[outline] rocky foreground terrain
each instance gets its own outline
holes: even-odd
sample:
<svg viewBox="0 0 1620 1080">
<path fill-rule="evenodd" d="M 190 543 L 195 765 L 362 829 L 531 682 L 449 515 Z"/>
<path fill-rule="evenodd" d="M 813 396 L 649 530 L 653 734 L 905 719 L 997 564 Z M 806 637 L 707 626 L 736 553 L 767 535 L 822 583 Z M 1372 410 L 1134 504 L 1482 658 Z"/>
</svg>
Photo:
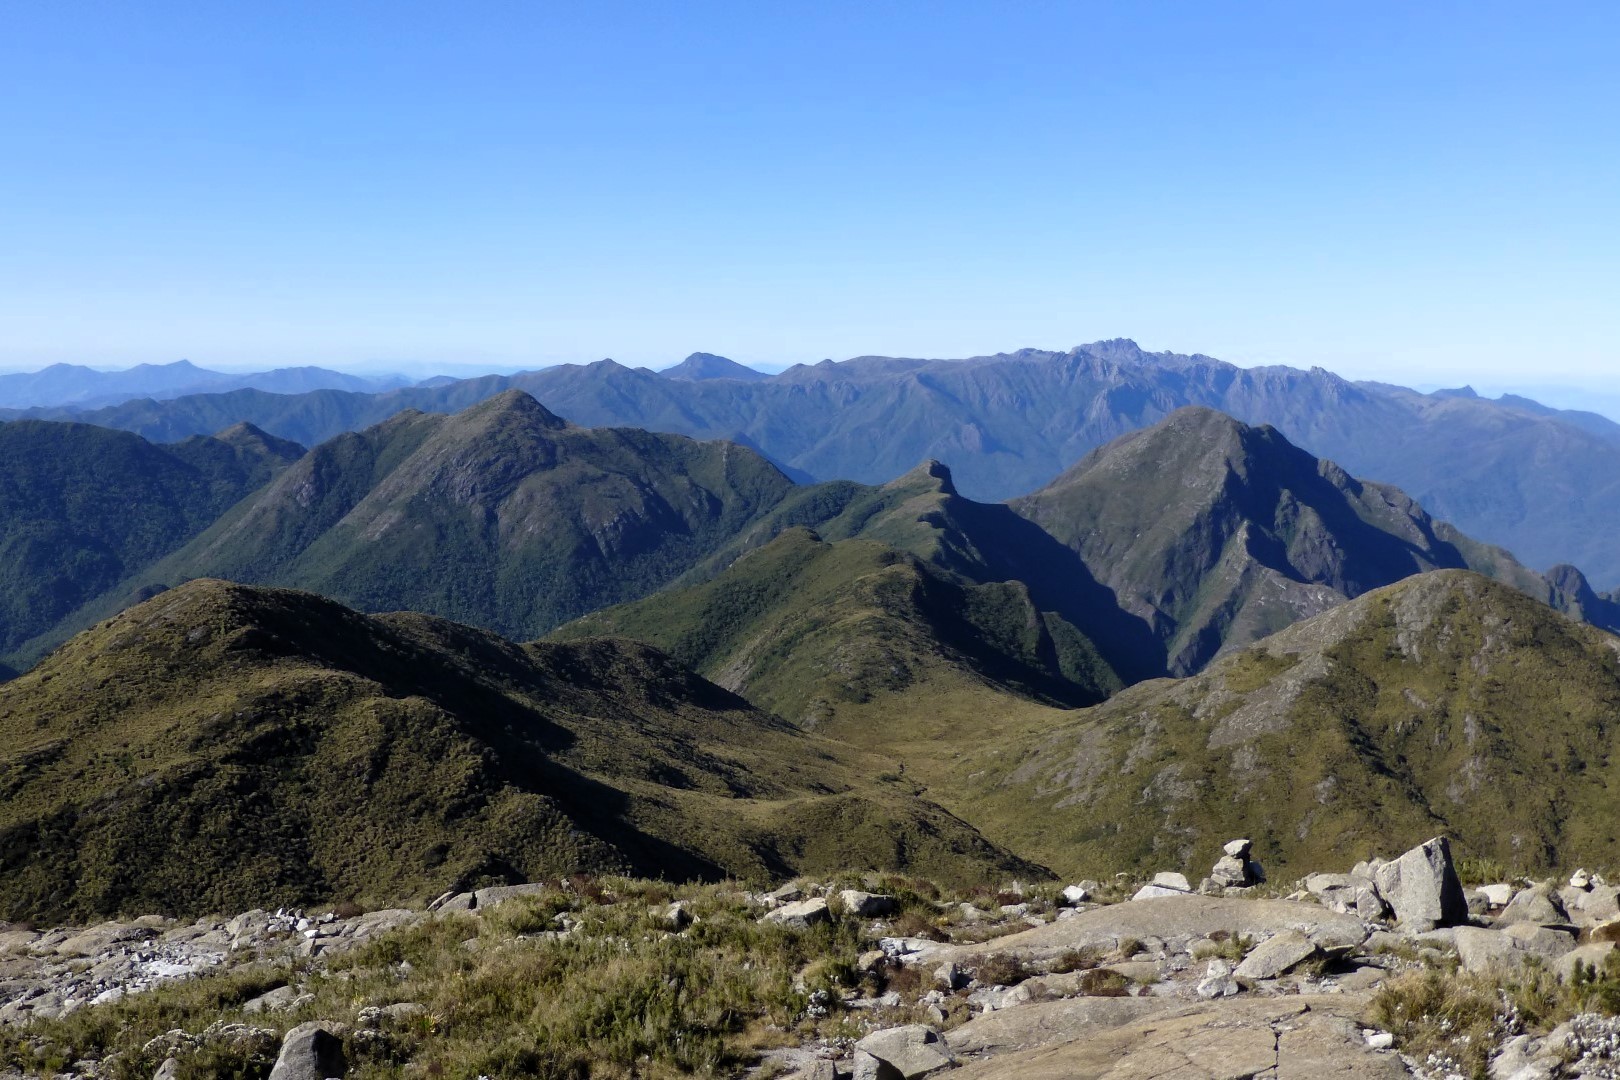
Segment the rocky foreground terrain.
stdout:
<svg viewBox="0 0 1620 1080">
<path fill-rule="evenodd" d="M 186 923 L 155 916 L 79 928 L 0 927 L 0 1077 L 92 1078 L 270 1077 L 275 1080 L 397 1076 L 732 1076 L 886 1080 L 950 1073 L 961 1080 L 1192 1077 L 1487 1077 L 1518 1080 L 1620 1076 L 1620 888 L 1583 869 L 1558 882 L 1505 881 L 1464 889 L 1443 838 L 1389 860 L 1311 876 L 1285 888 L 1266 884 L 1246 841 L 1236 841 L 1196 888 L 1183 874 L 948 894 L 921 880 L 872 876 L 790 884 L 767 894 L 732 886 L 582 878 L 441 896 L 424 910 L 259 911 Z"/>
</svg>

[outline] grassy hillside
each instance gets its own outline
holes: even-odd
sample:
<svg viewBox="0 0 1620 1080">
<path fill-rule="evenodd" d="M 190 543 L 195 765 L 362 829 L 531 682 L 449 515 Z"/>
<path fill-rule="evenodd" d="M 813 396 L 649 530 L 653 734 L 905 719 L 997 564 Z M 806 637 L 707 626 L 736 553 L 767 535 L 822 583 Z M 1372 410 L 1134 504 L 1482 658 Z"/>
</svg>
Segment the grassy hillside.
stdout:
<svg viewBox="0 0 1620 1080">
<path fill-rule="evenodd" d="M 586 616 L 557 632 L 562 641 L 590 635 L 616 635 L 648 642 L 758 705 L 812 728 L 857 705 L 878 703 L 897 711 L 906 709 L 904 694 L 947 675 L 1056 704 L 1091 704 L 1121 685 L 1088 640 L 1058 614 L 1040 611 L 1022 583 L 964 584 L 915 557 L 874 541 L 857 539 L 828 543 L 807 529 L 792 529 L 741 558 L 713 581 Z"/>
<path fill-rule="evenodd" d="M 241 424 L 214 437 L 196 437 L 171 446 L 158 446 L 132 434 L 80 424 L 37 421 L 0 423 L 0 656 L 9 657 L 22 645 L 92 597 L 178 547 L 303 452 L 300 448 Z"/>
<path fill-rule="evenodd" d="M 1196 678 L 1141 683 L 1098 707 L 1064 715 L 1049 711 L 1021 737 L 1003 739 L 955 765 L 956 784 L 930 788 L 992 837 L 1063 872 L 1100 872 L 1126 864 L 1203 870 L 1232 836 L 1253 836 L 1260 857 L 1275 868 L 1313 869 L 1396 851 L 1442 831 L 1457 839 L 1464 852 L 1530 870 L 1620 861 L 1620 834 L 1612 810 L 1620 785 L 1613 735 L 1620 712 L 1620 640 L 1557 614 L 1514 590 L 1469 572 L 1441 571 L 1378 590 L 1222 659 Z"/>
<path fill-rule="evenodd" d="M 1113 594 L 1097 581 L 1078 554 L 1005 505 L 978 503 L 957 493 L 950 470 L 938 461 L 929 461 L 880 487 L 840 482 L 795 487 L 780 503 L 681 579 L 680 585 L 700 584 L 726 571 L 743 554 L 765 544 L 785 530 L 803 525 L 830 542 L 859 538 L 910 554 L 944 577 L 964 584 L 1013 584 L 1025 591 L 1034 607 L 1062 619 L 1088 640 L 1109 668 L 1127 683 L 1164 673 L 1164 647 L 1144 621 L 1121 609 Z"/>
<path fill-rule="evenodd" d="M 886 764 L 768 717 L 646 647 L 604 641 L 520 646 L 458 624 L 414 614 L 369 618 L 308 594 L 198 581 L 176 588 L 78 636 L 0 692 L 0 919 L 65 920 L 150 910 L 191 913 L 346 899 L 383 903 L 486 882 L 522 881 L 586 870 L 623 870 L 681 878 L 768 878 L 851 867 L 910 868 L 951 877 L 1039 871 L 1005 853 L 901 782 L 877 779 Z"/>
</svg>

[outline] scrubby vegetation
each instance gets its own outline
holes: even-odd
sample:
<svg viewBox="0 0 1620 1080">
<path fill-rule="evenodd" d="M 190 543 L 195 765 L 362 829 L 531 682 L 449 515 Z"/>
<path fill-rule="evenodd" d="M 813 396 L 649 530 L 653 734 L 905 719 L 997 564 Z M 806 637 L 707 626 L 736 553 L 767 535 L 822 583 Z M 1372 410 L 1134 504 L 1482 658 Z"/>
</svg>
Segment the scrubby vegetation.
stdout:
<svg viewBox="0 0 1620 1080">
<path fill-rule="evenodd" d="M 1373 999 L 1372 1019 L 1396 1035 L 1400 1047 L 1409 1057 L 1437 1072 L 1455 1072 L 1475 1080 L 1487 1078 L 1490 1055 L 1506 1039 L 1529 1031 L 1545 1035 L 1561 1025 L 1594 1015 L 1620 1015 L 1620 952 L 1611 952 L 1600 969 L 1587 964 L 1563 982 L 1545 967 L 1532 963 L 1521 972 L 1506 976 L 1489 976 L 1455 971 L 1429 970 L 1407 974 L 1383 987 Z M 1571 1043 L 1571 1061 L 1579 1054 Z"/>
<path fill-rule="evenodd" d="M 266 1077 L 280 1033 L 307 1019 L 347 1020 L 345 1039 L 355 1080 L 411 1076 L 605 1078 L 734 1075 L 764 1050 L 820 1037 L 837 1040 L 874 1024 L 915 1020 L 917 995 L 925 987 L 918 970 L 864 960 L 883 935 L 924 923 L 944 937 L 940 903 L 926 898 L 914 878 L 846 879 L 883 889 L 900 903 L 898 917 L 875 923 L 842 917 L 801 930 L 760 922 L 761 909 L 738 885 L 680 886 L 645 880 L 584 878 L 474 914 L 451 912 L 396 930 L 328 960 L 274 958 L 226 973 L 201 977 L 22 1027 L 0 1027 L 0 1067 L 51 1070 L 75 1061 L 111 1059 L 114 1080 L 147 1080 L 166 1057 L 176 1057 L 180 1078 Z M 242 1006 L 264 992 L 287 984 L 308 995 L 294 1011 L 244 1013 Z M 1002 957 L 978 973 L 982 983 L 1015 983 L 1035 970 Z M 1102 972 L 1087 993 L 1117 995 L 1125 983 Z M 693 921 L 677 933 L 667 911 L 676 900 Z M 400 1002 L 421 1008 L 383 1012 Z M 957 902 L 934 885 L 925 891 Z M 893 1005 L 879 999 L 902 990 Z"/>
</svg>

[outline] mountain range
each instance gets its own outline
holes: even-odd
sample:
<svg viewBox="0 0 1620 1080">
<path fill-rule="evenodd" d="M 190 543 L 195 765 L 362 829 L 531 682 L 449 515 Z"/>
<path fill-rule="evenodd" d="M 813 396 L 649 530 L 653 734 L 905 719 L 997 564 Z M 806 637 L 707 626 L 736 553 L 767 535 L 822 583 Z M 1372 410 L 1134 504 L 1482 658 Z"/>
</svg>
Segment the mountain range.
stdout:
<svg viewBox="0 0 1620 1080">
<path fill-rule="evenodd" d="M 80 365 L 56 364 L 34 372 L 0 374 L 0 410 L 22 410 L 48 408 L 80 410 L 117 405 L 135 398 L 161 400 L 188 395 L 252 388 L 279 394 L 299 394 L 322 389 L 335 389 L 353 392 L 378 392 L 407 384 L 400 376 L 364 377 L 316 367 L 296 367 L 249 373 L 230 373 L 208 370 L 183 360 L 161 365 L 145 364 L 122 370 L 104 371 Z"/>
<path fill-rule="evenodd" d="M 1112 340 L 1058 352 L 1033 349 L 953 361 L 874 357 L 796 366 L 769 378 L 704 353 L 662 373 L 606 361 L 368 394 L 329 390 L 287 396 L 248 390 L 137 402 L 75 414 L 76 418 L 165 441 L 214 432 L 241 420 L 309 446 L 380 422 L 404 409 L 451 413 L 508 389 L 525 389 L 554 412 L 580 425 L 632 427 L 736 442 L 756 449 L 798 481 L 842 479 L 879 484 L 930 458 L 949 463 L 961 492 L 991 502 L 1021 496 L 1042 487 L 1097 447 L 1192 404 L 1210 407 L 1252 424 L 1271 424 L 1295 445 L 1337 462 L 1352 475 L 1398 486 L 1433 514 L 1481 541 L 1504 547 L 1531 568 L 1578 564 L 1603 588 L 1620 585 L 1620 551 L 1606 539 L 1620 532 L 1620 426 L 1595 414 L 1554 410 L 1515 397 L 1488 401 L 1467 390 L 1426 394 L 1378 383 L 1353 383 L 1320 368 L 1238 367 L 1201 355 L 1145 352 L 1129 340 Z"/>
<path fill-rule="evenodd" d="M 1037 634 L 1022 646 L 1024 656 L 1045 655 L 1045 673 L 1070 685 L 1046 695 L 1073 703 L 1107 694 L 1112 677 L 1124 683 L 1198 672 L 1216 657 L 1369 591 L 1433 569 L 1471 569 L 1602 628 L 1620 630 L 1620 606 L 1595 594 L 1573 567 L 1545 577 L 1434 519 L 1397 489 L 1358 481 L 1288 443 L 1275 429 L 1251 427 L 1209 409 L 1188 408 L 1094 452 L 1047 488 L 1010 504 L 980 504 L 958 495 L 945 468 L 934 462 L 877 489 L 825 484 L 803 488 L 740 538 L 740 547 L 752 546 L 786 524 L 810 527 L 827 549 L 800 565 L 805 543 L 771 542 L 759 555 L 733 560 L 733 547 L 691 576 L 716 575 L 700 584 L 681 584 L 626 606 L 598 611 L 562 632 L 630 635 L 670 652 L 723 685 L 750 696 L 764 686 L 772 707 L 792 717 L 825 714 L 834 703 L 870 697 L 841 665 L 815 656 L 798 638 L 848 603 L 851 567 L 892 566 L 896 557 L 833 551 L 856 537 L 920 560 L 925 573 L 969 589 L 945 611 L 969 611 L 971 590 L 1015 584 L 1026 612 L 1002 611 L 1003 624 Z M 961 630 L 916 600 L 926 591 L 920 579 L 910 586 L 911 623 L 928 625 L 927 640 L 941 645 L 962 640 Z M 1084 639 L 1097 659 L 1060 663 L 1035 628 Z M 833 639 L 869 658 L 893 648 L 868 616 L 855 649 L 847 626 Z M 870 617 L 876 580 L 868 576 L 855 592 Z M 913 648 L 893 670 L 916 668 L 931 650 Z M 990 670 L 956 644 L 948 646 L 972 669 Z M 825 676 L 819 685 L 800 669 L 817 662 Z"/>
<path fill-rule="evenodd" d="M 141 591 L 204 576 L 309 589 L 369 611 L 413 609 L 470 622 L 521 640 L 597 607 L 645 595 L 676 578 L 787 496 L 794 484 L 760 456 L 736 445 L 623 429 L 583 429 L 558 418 L 528 395 L 514 389 L 451 416 L 407 411 L 363 432 L 341 435 L 316 448 L 171 555 L 123 585 L 107 614 Z"/>
<path fill-rule="evenodd" d="M 14 678 L 0 690 L 0 918 L 81 918 L 142 909 L 186 911 L 351 898 L 372 902 L 580 869 L 759 880 L 817 867 L 917 868 L 957 877 L 1105 871 L 1171 861 L 1222 836 L 1253 834 L 1280 866 L 1359 856 L 1446 830 L 1473 852 L 1525 867 L 1614 858 L 1606 742 L 1620 692 L 1620 608 L 1570 565 L 1541 574 L 1433 516 L 1398 488 L 1361 479 L 1295 445 L 1281 432 L 1195 405 L 1113 439 L 1031 494 L 1003 503 L 966 497 L 943 462 L 928 459 L 884 483 L 797 482 L 759 452 L 733 442 L 574 424 L 511 387 L 450 415 L 410 410 L 306 450 L 247 425 L 169 445 L 83 424 L 26 420 L 0 425 L 1 540 L 18 555 L 0 601 Z M 696 384 L 754 385 L 705 360 Z"/>
<path fill-rule="evenodd" d="M 903 620 L 875 594 L 882 578 L 868 574 L 865 608 L 850 602 L 861 590 L 847 588 L 828 602 L 826 581 L 793 586 L 805 599 L 774 619 L 751 616 L 730 624 L 700 606 L 707 593 L 668 594 L 585 618 L 556 632 L 563 641 L 607 631 L 665 643 L 716 679 L 840 741 L 886 758 L 925 795 L 978 828 L 987 838 L 1064 875 L 1102 877 L 1124 867 L 1180 866 L 1232 836 L 1251 837 L 1280 877 L 1332 860 L 1345 864 L 1443 832 L 1471 856 L 1526 868 L 1609 862 L 1620 856 L 1620 836 L 1607 809 L 1620 784 L 1611 738 L 1620 700 L 1620 638 L 1572 620 L 1506 584 L 1463 569 L 1421 573 L 1355 598 L 1220 657 L 1197 676 L 1143 681 L 1087 708 L 1063 708 L 946 645 L 945 634 L 904 636 L 881 622 Z M 737 567 L 748 580 L 762 575 L 745 562 L 791 558 L 807 538 L 787 534 Z M 816 638 L 832 630 L 847 652 Z M 711 591 L 752 599 L 743 588 L 719 589 Z"/>
<path fill-rule="evenodd" d="M 522 391 L 509 390 L 451 416 L 407 411 L 362 432 L 341 435 L 313 449 L 212 522 L 178 529 L 169 548 L 129 559 L 85 589 L 9 634 L 12 666 L 24 666 L 61 639 L 160 589 L 202 576 L 312 590 L 367 611 L 420 610 L 524 640 L 606 607 L 716 580 L 722 596 L 737 583 L 739 556 L 798 526 L 829 542 L 861 538 L 910 557 L 917 590 L 1009 603 L 994 619 L 1035 620 L 1054 640 L 987 646 L 997 657 L 1042 658 L 1016 678 L 1058 701 L 1092 701 L 1114 684 L 1198 671 L 1213 657 L 1366 591 L 1431 568 L 1473 568 L 1598 625 L 1620 627 L 1620 605 L 1596 593 L 1574 567 L 1547 577 L 1433 519 L 1397 489 L 1362 482 L 1293 446 L 1272 428 L 1253 428 L 1209 409 L 1188 408 L 1096 451 L 1048 487 L 1010 504 L 985 504 L 961 496 L 945 466 L 931 461 L 884 485 L 796 484 L 761 455 L 732 443 L 569 424 Z M 652 642 L 712 673 L 712 665 L 666 635 Z M 964 627 L 929 631 L 960 643 Z"/>
</svg>

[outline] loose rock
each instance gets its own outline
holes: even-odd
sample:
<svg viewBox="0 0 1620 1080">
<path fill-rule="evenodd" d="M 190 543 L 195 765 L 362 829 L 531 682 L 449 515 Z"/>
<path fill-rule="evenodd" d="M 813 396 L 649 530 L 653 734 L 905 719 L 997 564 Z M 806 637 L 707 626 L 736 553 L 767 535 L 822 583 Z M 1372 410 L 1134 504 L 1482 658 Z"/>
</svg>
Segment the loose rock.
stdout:
<svg viewBox="0 0 1620 1080">
<path fill-rule="evenodd" d="M 772 923 L 795 929 L 805 929 L 830 919 L 830 912 L 826 900 L 818 897 L 800 901 L 787 903 L 763 916 L 761 921 Z"/>
<path fill-rule="evenodd" d="M 287 1031 L 269 1080 L 327 1080 L 332 1077 L 343 1077 L 347 1069 L 341 1041 L 320 1023 L 306 1023 Z"/>
<path fill-rule="evenodd" d="M 892 914 L 898 909 L 894 897 L 851 889 L 847 889 L 840 892 L 839 896 L 841 905 L 846 913 L 859 918 L 872 918 Z"/>
<path fill-rule="evenodd" d="M 1410 931 L 1419 931 L 1466 922 L 1468 914 L 1466 901 L 1453 863 L 1447 837 L 1434 838 L 1412 849 L 1393 862 L 1379 865 L 1372 876 L 1379 893 L 1392 909 L 1401 928 Z"/>
<path fill-rule="evenodd" d="M 1248 954 L 1233 973 L 1238 980 L 1246 985 L 1258 981 L 1275 978 L 1301 963 L 1317 955 L 1319 950 L 1303 933 L 1288 929 L 1274 936 L 1258 946 Z"/>
<path fill-rule="evenodd" d="M 955 1057 L 936 1031 L 924 1025 L 908 1025 L 872 1033 L 856 1043 L 855 1080 L 892 1080 L 897 1077 L 912 1080 L 955 1065 Z"/>
<path fill-rule="evenodd" d="M 1233 976 L 1232 968 L 1226 961 L 1217 959 L 1209 962 L 1205 975 L 1196 988 L 1197 996 L 1206 1000 L 1237 995 L 1241 989 L 1240 985 Z"/>
<path fill-rule="evenodd" d="M 1496 926 L 1500 928 L 1519 923 L 1525 923 L 1543 926 L 1569 925 L 1569 916 L 1557 894 L 1548 885 L 1537 885 L 1520 890 L 1497 918 Z"/>
</svg>

